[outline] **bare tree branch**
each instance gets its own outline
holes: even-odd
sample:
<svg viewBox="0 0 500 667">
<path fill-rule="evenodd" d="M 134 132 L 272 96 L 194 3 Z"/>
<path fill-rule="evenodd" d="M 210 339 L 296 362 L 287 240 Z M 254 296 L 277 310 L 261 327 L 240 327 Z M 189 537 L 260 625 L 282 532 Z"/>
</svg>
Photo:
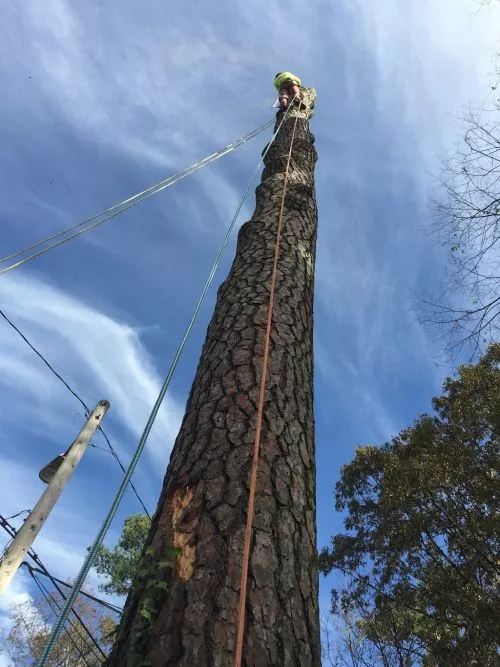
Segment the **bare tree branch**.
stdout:
<svg viewBox="0 0 500 667">
<path fill-rule="evenodd" d="M 464 120 L 466 127 L 463 141 L 452 157 L 444 163 L 441 180 L 442 196 L 435 204 L 435 219 L 433 231 L 450 251 L 450 267 L 441 286 L 440 296 L 420 295 L 420 321 L 436 332 L 438 338 L 446 339 L 446 352 L 454 357 L 466 349 L 471 360 L 477 357 L 488 344 L 498 339 L 500 331 L 500 124 L 498 120 L 499 104 L 493 109 L 470 113 Z"/>
</svg>

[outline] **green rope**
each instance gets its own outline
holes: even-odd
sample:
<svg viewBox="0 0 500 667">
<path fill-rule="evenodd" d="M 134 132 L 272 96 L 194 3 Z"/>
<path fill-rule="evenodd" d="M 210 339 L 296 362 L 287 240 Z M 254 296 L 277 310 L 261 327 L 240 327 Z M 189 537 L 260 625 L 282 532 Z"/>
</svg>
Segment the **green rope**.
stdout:
<svg viewBox="0 0 500 667">
<path fill-rule="evenodd" d="M 256 175 L 266 155 L 277 136 L 290 110 L 287 110 L 252 175 L 224 237 L 217 255 L 184 334 L 177 349 L 159 394 L 147 421 L 136 450 L 117 492 L 107 515 L 84 562 L 69 594 L 66 602 L 47 642 L 38 667 L 45 667 L 49 656 L 57 640 L 76 598 L 93 563 L 96 553 L 103 541 L 113 519 L 144 448 L 148 437 L 165 395 L 183 350 L 214 277 L 236 221 Z"/>
</svg>

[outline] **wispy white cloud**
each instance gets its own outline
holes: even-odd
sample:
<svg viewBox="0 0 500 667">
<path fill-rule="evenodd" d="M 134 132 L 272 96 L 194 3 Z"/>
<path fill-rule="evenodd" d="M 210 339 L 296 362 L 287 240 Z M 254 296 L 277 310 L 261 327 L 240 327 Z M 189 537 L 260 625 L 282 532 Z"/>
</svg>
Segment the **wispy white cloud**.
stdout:
<svg viewBox="0 0 500 667">
<path fill-rule="evenodd" d="M 158 393 L 161 379 L 136 330 L 130 326 L 103 313 L 98 309 L 44 282 L 19 275 L 0 281 L 0 301 L 7 314 L 75 387 L 87 404 L 92 405 L 102 398 L 108 398 L 112 405 L 110 414 L 136 438 L 141 432 Z M 9 326 L 3 323 L 0 329 L 0 390 L 3 400 L 2 417 L 8 422 L 19 421 L 19 416 L 24 413 L 24 418 L 19 425 L 49 422 L 53 429 L 57 418 L 56 401 L 75 404 L 72 397 Z M 147 450 L 156 463 L 164 463 L 180 423 L 183 408 L 174 398 L 167 396 L 161 409 Z"/>
<path fill-rule="evenodd" d="M 61 579 L 67 581 L 74 579 L 86 555 L 86 549 L 93 541 L 96 529 L 95 522 L 86 517 L 82 505 L 89 491 L 89 479 L 82 479 L 82 475 L 77 475 L 70 482 L 33 545 L 35 551 L 49 572 Z M 0 505 L 3 515 L 9 515 L 17 512 L 22 507 L 33 507 L 44 487 L 38 479 L 31 461 L 25 464 L 15 460 L 15 452 L 9 451 L 4 438 L 0 436 L 0 451 L 5 452 L 0 458 Z M 30 599 L 33 592 L 33 581 L 24 567 L 19 568 L 4 595 L 0 597 L 0 633 L 7 633 L 11 627 L 10 606 Z M 92 570 L 84 585 L 84 590 L 96 591 L 100 579 Z M 11 519 L 11 524 L 19 529 L 24 515 Z M 3 532 L 0 535 L 0 548 L 7 544 L 8 534 Z M 37 575 L 49 590 L 54 590 L 49 580 L 41 575 Z M 100 593 L 98 594 L 116 605 L 123 602 Z M 0 654 L 0 667 L 9 665 L 5 655 Z M 115 539 L 117 531 L 115 526 L 112 534 Z"/>
<path fill-rule="evenodd" d="M 333 390 L 347 391 L 364 405 L 366 418 L 371 420 L 377 437 L 387 437 L 396 430 L 399 406 L 389 406 L 387 398 L 409 372 L 429 383 L 429 401 L 448 369 L 435 363 L 442 360 L 417 321 L 414 293 L 432 275 L 437 278 L 445 256 L 426 234 L 430 201 L 443 152 L 461 138 L 461 125 L 448 114 L 459 113 L 466 104 L 481 104 L 487 85 L 500 19 L 500 13 L 484 12 L 474 18 L 477 7 L 452 1 L 399 3 L 392 0 L 379 0 L 373 3 L 357 2 L 350 5 L 351 16 L 357 19 L 357 38 L 346 51 L 342 68 L 347 79 L 344 90 L 346 97 L 332 103 L 334 116 L 338 107 L 340 126 L 334 124 L 321 139 L 332 157 L 326 164 L 318 163 L 320 216 L 320 228 L 316 291 L 316 369 Z M 357 114 L 356 120 L 343 117 L 346 110 Z M 358 66 L 364 56 L 368 69 Z M 322 181 L 333 185 L 325 192 Z M 325 101 L 320 99 L 318 118 Z"/>
<path fill-rule="evenodd" d="M 32 486 L 26 466 L 12 461 L 2 456 L 0 460 L 0 504 L 2 516 L 11 516 L 20 510 L 19 502 L 27 501 L 27 498 L 21 496 L 26 480 Z M 11 626 L 10 617 L 10 605 L 30 600 L 29 587 L 29 577 L 24 570 L 20 569 L 5 592 L 0 598 L 0 634 L 8 632 Z M 0 534 L 0 554 L 7 545 L 10 539 L 7 533 L 2 530 Z M 0 652 L 0 667 L 8 667 L 10 663 L 5 655 Z M 0 437 L 0 452 L 8 451 L 4 437 Z M 18 520 L 13 518 L 12 523 L 16 524 Z"/>
<path fill-rule="evenodd" d="M 383 388 L 375 376 L 372 368 L 367 368 L 355 358 L 352 362 L 339 355 L 333 355 L 329 346 L 325 346 L 323 342 L 316 340 L 315 345 L 315 368 L 325 386 L 330 388 L 332 405 L 338 405 L 338 400 L 345 400 L 351 407 L 352 421 L 357 422 L 361 418 L 366 431 L 370 432 L 373 442 L 383 442 L 396 435 L 402 426 L 398 423 L 396 411 L 392 409 L 385 398 Z"/>
<path fill-rule="evenodd" d="M 95 474 L 91 480 L 79 472 L 70 481 L 36 539 L 33 548 L 47 569 L 58 578 L 67 581 L 74 579 L 85 558 L 87 547 L 93 543 L 98 523 L 105 509 L 99 499 L 104 497 L 101 490 L 94 488 L 96 479 Z M 36 469 L 33 465 L 33 460 L 24 461 L 16 460 L 16 452 L 9 449 L 5 438 L 0 436 L 0 507 L 4 516 L 10 516 L 17 513 L 21 508 L 28 509 L 33 507 L 45 488 L 38 478 Z M 12 603 L 21 602 L 29 598 L 32 591 L 32 580 L 22 566 L 12 580 L 5 594 L 0 599 L 0 632 L 9 628 L 9 608 Z M 100 580 L 97 574 L 92 570 L 86 580 L 84 589 L 96 591 Z M 107 537 L 107 544 L 113 544 L 117 538 L 121 528 L 120 521 L 116 521 Z M 19 529 L 26 514 L 11 519 L 10 523 Z M 0 548 L 6 546 L 9 539 L 7 533 L 2 531 L 0 535 Z M 123 602 L 114 598 L 109 600 L 117 604 Z M 86 510 L 89 505 L 93 506 L 90 515 Z M 46 585 L 52 586 L 47 580 L 43 579 Z M 92 491 L 91 498 L 88 491 Z"/>
<path fill-rule="evenodd" d="M 9 625 L 8 617 L 11 604 L 17 604 L 28 600 L 30 596 L 27 589 L 28 581 L 27 576 L 20 572 L 19 576 L 14 579 L 11 585 L 4 594 L 0 598 L 0 633 L 6 629 Z M 0 666 L 2 663 L 0 659 Z"/>
<path fill-rule="evenodd" d="M 3 152 L 8 176 L 38 153 L 41 163 L 17 183 L 16 197 L 2 196 L 2 215 L 12 223 L 14 248 L 41 236 L 38 219 L 46 231 L 72 221 L 74 200 L 88 214 L 108 204 L 113 181 L 127 194 L 149 184 L 152 173 L 164 177 L 270 118 L 273 99 L 272 76 L 281 69 L 292 69 L 320 90 L 314 126 L 320 152 L 316 181 L 321 213 L 317 281 L 316 370 L 359 405 L 376 437 L 387 438 L 400 426 L 398 411 L 389 404 L 385 392 L 404 370 L 436 385 L 432 350 L 407 305 L 410 291 L 424 270 L 429 272 L 433 251 L 419 230 L 440 155 L 461 135 L 446 113 L 457 113 L 466 103 L 481 101 L 490 68 L 489 53 L 499 31 L 498 19 L 487 9 L 474 18 L 475 6 L 468 0 L 363 0 L 338 2 L 290 0 L 284 8 L 281 0 L 187 4 L 181 0 L 164 3 L 71 3 L 67 0 L 9 2 L 3 17 L 6 37 L 0 45 L 8 98 L 2 108 L 16 150 Z M 90 405 L 103 397 L 111 399 L 110 423 L 126 432 L 122 453 L 129 455 L 159 388 L 160 374 L 141 339 L 141 327 L 134 328 L 96 301 L 73 295 L 74 282 L 61 289 L 47 282 L 15 275 L 0 281 L 0 304 L 70 380 Z M 188 253 L 181 255 L 179 240 L 164 222 L 168 216 L 207 245 L 207 234 L 222 233 L 240 193 L 235 185 L 232 157 L 199 174 L 177 201 L 171 190 L 160 215 L 141 213 L 133 230 L 119 224 L 89 238 L 92 251 L 99 250 L 99 263 L 79 245 L 92 270 L 87 273 L 88 294 L 97 294 L 104 256 L 124 273 L 118 288 L 126 295 L 132 281 L 144 288 L 145 300 L 160 297 L 171 307 L 185 297 L 189 275 L 167 269 L 174 254 L 191 270 Z M 0 322 L 0 410 L 1 414 L 0 509 L 11 514 L 34 501 L 40 491 L 34 458 L 41 457 L 41 433 L 67 445 L 81 419 L 77 404 L 11 330 Z M 37 542 L 37 549 L 58 575 L 74 576 L 105 508 L 110 485 L 92 472 L 75 479 Z M 166 401 L 148 445 L 149 461 L 162 473 L 183 411 L 172 397 Z M 97 147 L 91 157 L 110 178 L 104 185 L 78 163 L 76 147 Z M 42 184 L 43 168 L 52 160 L 49 170 L 62 174 L 60 196 L 51 199 Z M 68 277 L 62 251 L 49 269 Z M 319 410 L 330 410 L 331 396 L 315 396 Z M 152 293 L 147 271 L 165 276 Z M 164 317 L 157 324 L 168 334 L 171 323 Z M 255 159 L 240 151 L 237 159 L 253 164 Z M 353 442 L 346 442 L 341 456 L 348 458 Z"/>
<path fill-rule="evenodd" d="M 36 541 L 35 549 L 47 561 L 46 566 L 57 564 L 57 569 L 65 576 L 73 576 L 76 564 L 81 560 L 92 528 L 81 512 L 68 509 L 69 503 L 61 501 L 49 518 Z M 40 481 L 31 462 L 15 460 L 15 453 L 2 446 L 2 451 L 6 453 L 0 457 L 0 504 L 3 516 L 12 516 L 22 509 L 32 509 L 45 487 Z M 76 495 L 80 480 L 76 476 L 71 481 L 64 493 L 66 497 Z M 23 582 L 25 579 L 22 568 L 14 580 L 14 587 L 9 587 L 9 594 L 16 590 L 16 582 Z M 11 519 L 11 525 L 20 527 L 27 514 Z M 5 544 L 9 538 L 5 531 L 0 533 L 0 543 Z M 5 445 L 3 437 L 0 442 Z"/>
<path fill-rule="evenodd" d="M 57 103 L 57 110 L 81 133 L 89 132 L 102 146 L 110 145 L 137 158 L 168 167 L 196 152 L 196 146 L 206 140 L 224 138 L 235 126 L 235 118 L 251 118 L 272 104 L 272 90 L 262 77 L 271 77 L 279 67 L 299 67 L 306 77 L 318 79 L 324 105 L 339 104 L 331 87 L 342 67 L 352 87 L 353 99 L 369 96 L 386 115 L 409 115 L 416 121 L 430 118 L 437 109 L 450 112 L 449 100 L 466 91 L 479 91 L 479 74 L 484 75 L 484 57 L 498 27 L 498 17 L 486 9 L 475 18 L 471 2 L 410 0 L 403 5 L 394 0 L 372 2 L 340 3 L 338 7 L 319 1 L 309 6 L 298 0 L 288 2 L 285 17 L 280 3 L 251 0 L 236 9 L 231 5 L 172 8 L 168 21 L 160 4 L 149 6 L 145 13 L 133 3 L 122 3 L 119 8 L 104 5 L 97 11 L 62 0 L 48 0 L 42 5 L 33 1 L 13 5 L 12 14 L 29 52 L 29 58 L 19 51 L 17 66 L 31 69 L 32 78 L 47 97 Z M 356 85 L 356 64 L 361 50 L 370 53 L 376 77 L 372 91 L 362 91 Z M 345 52 L 343 63 L 328 63 L 323 59 L 336 56 L 329 46 L 332 41 Z M 290 25 L 300 26 L 300 39 L 289 44 Z M 448 75 L 454 59 L 461 74 L 454 79 Z M 421 139 L 426 142 L 430 127 Z"/>
<path fill-rule="evenodd" d="M 30 600 L 28 576 L 23 572 L 19 572 L 7 590 L 0 598 L 0 635 L 5 636 L 7 635 L 11 627 L 10 611 L 11 605 L 16 605 Z M 11 667 L 12 663 L 5 653 L 0 652 L 0 667 Z M 3 539 L 2 537 L 0 544 L 2 544 Z"/>
<path fill-rule="evenodd" d="M 354 424 L 361 415 L 364 426 L 375 441 L 383 441 L 391 437 L 408 424 L 402 423 L 400 413 L 401 405 L 391 404 L 390 396 L 397 396 L 406 379 L 414 373 L 420 382 L 424 377 L 429 389 L 427 401 L 418 407 L 418 411 L 429 410 L 431 393 L 439 390 L 445 369 L 436 365 L 437 353 L 417 319 L 416 304 L 411 303 L 410 293 L 417 283 L 419 275 L 418 262 L 407 261 L 403 268 L 398 260 L 399 242 L 387 241 L 385 252 L 392 258 L 392 263 L 378 260 L 369 233 L 353 225 L 348 234 L 337 234 L 337 244 L 322 247 L 319 254 L 317 278 L 316 315 L 321 324 L 316 328 L 315 345 L 315 366 L 324 386 L 349 405 Z M 403 245 L 412 243 L 418 259 L 418 242 L 409 230 L 403 241 Z"/>
<path fill-rule="evenodd" d="M 122 5 L 118 14 L 104 6 L 97 15 L 84 9 L 79 10 L 64 0 L 50 0 L 42 7 L 32 1 L 18 7 L 16 20 L 29 41 L 31 73 L 46 96 L 57 102 L 58 111 L 81 133 L 88 133 L 103 146 L 107 144 L 136 158 L 169 167 L 179 158 L 197 154 L 192 140 L 194 131 L 198 139 L 234 138 L 227 135 L 224 120 L 231 112 L 229 108 L 222 114 L 218 104 L 210 115 L 199 114 L 210 94 L 210 81 L 216 73 L 218 87 L 232 88 L 250 62 L 250 54 L 223 43 L 209 21 L 194 32 L 186 20 L 186 26 L 169 24 L 166 34 L 158 6 L 145 13 L 126 3 Z M 158 12 L 160 21 L 155 25 L 153 15 Z"/>
</svg>

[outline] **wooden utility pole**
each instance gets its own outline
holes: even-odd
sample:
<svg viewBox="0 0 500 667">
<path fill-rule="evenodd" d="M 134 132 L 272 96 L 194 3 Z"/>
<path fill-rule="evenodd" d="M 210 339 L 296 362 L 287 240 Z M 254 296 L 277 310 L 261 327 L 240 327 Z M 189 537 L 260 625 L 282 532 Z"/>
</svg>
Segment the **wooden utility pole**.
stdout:
<svg viewBox="0 0 500 667">
<path fill-rule="evenodd" d="M 53 471 L 50 482 L 34 508 L 30 513 L 11 544 L 5 553 L 0 564 L 0 596 L 4 593 L 21 564 L 26 554 L 31 547 L 51 511 L 82 457 L 93 435 L 101 423 L 102 419 L 109 408 L 109 401 L 101 400 L 90 416 L 74 442 L 64 456 L 57 469 Z"/>
<path fill-rule="evenodd" d="M 135 586 L 129 594 L 115 645 L 106 663 L 107 667 L 132 667 L 143 662 L 153 667 L 230 667 L 234 665 L 241 577 L 250 480 L 277 233 L 279 218 L 283 222 L 275 291 L 252 533 L 242 663 L 246 667 L 320 667 L 320 654 L 316 549 L 315 464 L 313 398 L 313 299 L 317 217 L 313 172 L 317 156 L 309 126 L 310 111 L 316 91 L 301 87 L 300 95 L 309 108 L 293 105 L 286 116 L 278 111 L 276 129 L 284 121 L 264 160 L 263 180 L 257 189 L 255 213 L 239 232 L 236 254 L 229 276 L 220 288 L 180 431 L 176 440 Z M 172 576 L 162 574 L 161 563 L 170 558 L 169 546 L 180 549 Z M 154 588 L 163 582 L 165 590 Z"/>
</svg>

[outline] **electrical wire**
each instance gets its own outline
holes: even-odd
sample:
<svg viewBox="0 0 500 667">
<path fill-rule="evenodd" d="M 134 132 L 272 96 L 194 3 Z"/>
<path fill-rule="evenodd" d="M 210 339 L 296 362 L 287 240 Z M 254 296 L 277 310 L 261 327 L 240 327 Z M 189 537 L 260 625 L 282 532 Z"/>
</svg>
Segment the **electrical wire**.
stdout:
<svg viewBox="0 0 500 667">
<path fill-rule="evenodd" d="M 71 387 L 66 381 L 53 367 L 47 360 L 33 345 L 12 321 L 7 316 L 4 311 L 0 309 L 0 315 L 18 334 L 30 348 L 42 361 L 49 369 L 65 386 L 68 390 L 82 405 L 86 411 L 87 414 L 90 414 L 89 409 L 81 398 Z"/>
<path fill-rule="evenodd" d="M 107 449 L 103 447 L 101 447 L 97 445 L 92 442 L 90 442 L 89 445 L 90 446 L 93 448 L 98 449 L 108 454 L 111 454 L 111 452 Z"/>
<path fill-rule="evenodd" d="M 87 224 L 87 226 L 65 238 L 22 259 L 7 267 L 0 270 L 0 275 L 4 274 L 45 253 L 85 233 L 155 195 L 202 168 L 226 155 L 253 138 L 270 126 L 274 121 L 269 121 L 248 134 L 187 168 L 153 185 L 137 194 L 94 215 L 58 233 L 0 259 L 0 263 L 3 263 L 64 235 Z"/>
<path fill-rule="evenodd" d="M 10 539 L 3 548 L 1 553 L 0 556 L 0 564 L 2 560 L 10 547 L 13 540 L 14 539 Z"/>
<path fill-rule="evenodd" d="M 51 579 L 54 586 L 64 600 L 68 598 L 67 597 L 58 584 L 56 580 L 52 577 L 39 557 L 34 551 L 33 549 L 29 549 L 28 554 L 39 566 L 46 574 Z M 85 625 L 79 614 L 73 607 L 74 599 L 70 611 L 72 612 L 77 620 L 85 630 L 91 640 L 96 646 L 102 652 L 97 642 L 90 631 Z M 17 531 L 1 514 L 0 517 L 0 526 L 9 534 L 11 538 L 15 538 Z"/>
<path fill-rule="evenodd" d="M 24 509 L 11 516 L 10 516 L 5 519 L 10 520 L 16 518 L 22 514 L 25 513 L 29 514 L 31 511 L 31 509 Z"/>
<path fill-rule="evenodd" d="M 21 565 L 27 568 L 31 572 L 37 573 L 49 579 L 53 583 L 57 583 L 71 589 L 72 585 L 38 568 L 32 566 L 24 560 Z M 123 612 L 122 608 L 119 607 L 81 590 L 79 594 L 95 602 L 120 616 Z"/>
<path fill-rule="evenodd" d="M 107 443 L 110 452 L 117 462 L 123 473 L 125 474 L 126 470 L 116 452 L 112 446 L 110 441 L 108 437 L 101 427 L 99 429 Z M 135 494 L 146 515 L 151 519 L 151 516 L 140 496 L 133 483 L 131 479 L 129 482 L 131 488 Z"/>
<path fill-rule="evenodd" d="M 0 315 L 16 332 L 29 347 L 41 360 L 47 367 L 63 384 L 66 388 L 80 403 L 83 407 L 87 418 L 91 415 L 91 411 L 84 401 L 55 368 L 49 362 L 46 358 L 30 341 L 12 321 L 5 313 L 4 311 L 0 309 Z M 125 469 L 118 455 L 112 446 L 108 437 L 100 425 L 98 430 L 101 432 L 108 446 L 110 452 L 117 462 L 123 472 L 125 473 Z M 130 486 L 133 492 L 136 496 L 142 508 L 149 518 L 151 518 L 149 513 L 133 482 L 130 479 Z"/>
<path fill-rule="evenodd" d="M 2 549 L 2 553 L 0 555 L 0 561 L 1 561 L 8 550 L 13 540 L 13 536 L 11 538 Z M 28 514 L 32 511 L 29 509 L 25 510 L 22 510 L 13 515 L 6 518 L 5 521 L 16 518 L 22 514 L 24 513 L 28 513 Z"/>
<path fill-rule="evenodd" d="M 135 452 L 124 477 L 113 500 L 110 508 L 77 577 L 73 588 L 57 622 L 52 630 L 38 667 L 45 667 L 49 656 L 60 632 L 71 607 L 93 563 L 96 553 L 106 534 L 122 499 L 128 482 L 132 475 L 145 446 L 148 437 L 184 348 L 213 279 L 243 204 L 261 164 L 279 132 L 289 112 L 290 106 L 285 113 L 271 139 L 264 151 L 251 177 L 230 224 L 226 232 L 221 245 L 187 327 L 176 351 L 156 401 L 149 416 Z"/>
<path fill-rule="evenodd" d="M 29 549 L 28 556 L 38 565 L 40 569 L 34 568 L 25 561 L 22 562 L 21 565 L 32 569 L 50 579 L 62 597 L 65 597 L 63 592 L 59 589 L 58 584 L 61 584 L 69 588 L 72 588 L 72 586 L 53 576 L 45 566 L 38 555 L 33 549 Z M 78 593 L 86 597 L 118 614 L 123 613 L 122 609 L 84 591 L 80 590 Z M 11 536 L 12 540 L 16 534 L 16 529 L 0 514 L 0 526 Z"/>
<path fill-rule="evenodd" d="M 57 615 L 58 610 L 60 613 L 60 607 L 44 586 L 38 580 L 33 574 L 31 574 L 32 578 L 52 612 Z M 89 664 L 83 651 L 78 645 L 75 639 L 66 627 L 64 629 L 69 639 L 78 653 L 80 658 L 84 661 L 87 667 L 92 667 Z M 77 635 L 78 633 L 75 626 L 68 618 L 68 622 Z M 87 648 L 94 652 L 94 649 L 85 641 Z M 101 656 L 95 653 L 93 654 L 101 661 Z M 79 634 L 79 638 L 83 638 Z"/>
</svg>

